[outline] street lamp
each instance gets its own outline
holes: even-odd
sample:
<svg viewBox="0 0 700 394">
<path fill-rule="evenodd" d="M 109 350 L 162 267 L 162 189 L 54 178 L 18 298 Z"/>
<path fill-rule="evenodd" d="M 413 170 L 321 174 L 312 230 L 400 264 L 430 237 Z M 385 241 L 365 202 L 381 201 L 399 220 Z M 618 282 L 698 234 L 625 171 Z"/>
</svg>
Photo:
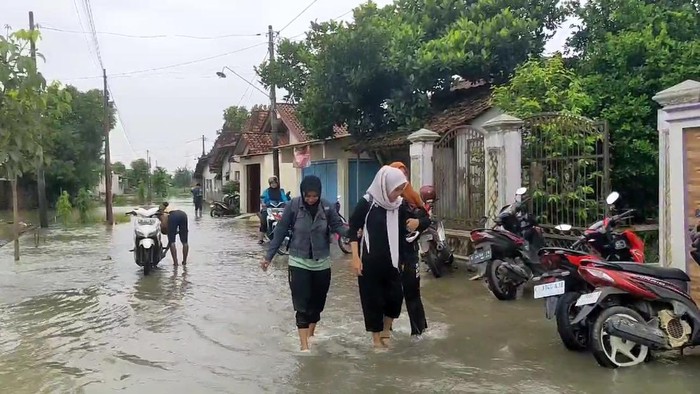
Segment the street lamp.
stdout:
<svg viewBox="0 0 700 394">
<path fill-rule="evenodd" d="M 249 85 L 264 95 L 269 98 L 269 94 L 260 89 L 252 83 L 243 77 L 235 71 L 227 66 L 224 66 L 221 71 L 215 73 L 220 78 L 227 78 L 227 76 L 224 72 L 224 70 L 228 70 L 241 79 Z"/>
</svg>

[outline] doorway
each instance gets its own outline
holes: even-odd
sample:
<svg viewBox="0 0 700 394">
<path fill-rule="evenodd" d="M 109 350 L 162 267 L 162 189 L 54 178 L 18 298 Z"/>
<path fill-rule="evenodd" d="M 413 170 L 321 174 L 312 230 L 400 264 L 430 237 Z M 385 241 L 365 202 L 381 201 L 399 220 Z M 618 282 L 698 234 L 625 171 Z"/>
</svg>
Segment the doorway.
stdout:
<svg viewBox="0 0 700 394">
<path fill-rule="evenodd" d="M 261 182 L 260 178 L 261 174 L 260 164 L 253 164 L 249 165 L 246 165 L 246 178 L 248 202 L 247 206 L 248 208 L 248 213 L 255 213 L 259 212 L 260 208 Z"/>
</svg>

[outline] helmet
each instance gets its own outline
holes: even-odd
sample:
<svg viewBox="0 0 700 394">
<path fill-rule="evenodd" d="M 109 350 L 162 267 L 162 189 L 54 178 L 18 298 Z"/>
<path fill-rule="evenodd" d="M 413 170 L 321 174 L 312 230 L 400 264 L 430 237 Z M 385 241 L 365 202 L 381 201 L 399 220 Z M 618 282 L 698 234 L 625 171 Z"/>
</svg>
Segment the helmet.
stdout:
<svg viewBox="0 0 700 394">
<path fill-rule="evenodd" d="M 270 184 L 274 182 L 277 183 L 279 183 L 278 178 L 276 176 L 272 176 L 268 178 L 268 184 Z"/>
<path fill-rule="evenodd" d="M 436 193 L 433 185 L 425 185 L 420 188 L 420 195 L 421 199 L 425 202 L 432 201 L 436 200 Z"/>
</svg>

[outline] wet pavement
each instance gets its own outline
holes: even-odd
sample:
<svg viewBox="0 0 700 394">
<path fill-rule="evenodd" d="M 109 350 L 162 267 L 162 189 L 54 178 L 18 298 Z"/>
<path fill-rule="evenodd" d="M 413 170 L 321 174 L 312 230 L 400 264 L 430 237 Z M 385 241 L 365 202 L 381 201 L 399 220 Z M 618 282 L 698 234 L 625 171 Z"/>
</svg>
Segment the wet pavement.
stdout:
<svg viewBox="0 0 700 394">
<path fill-rule="evenodd" d="M 336 393 L 369 392 L 554 393 L 698 393 L 700 357 L 666 358 L 634 369 L 613 371 L 598 367 L 591 355 L 568 352 L 559 342 L 553 322 L 545 320 L 541 301 L 531 300 L 531 290 L 516 302 L 497 302 L 481 283 L 468 281 L 465 269 L 438 280 L 424 276 L 422 292 L 431 330 L 419 342 L 410 341 L 406 314 L 397 321 L 391 351 L 375 353 L 364 330 L 355 280 L 342 253 L 334 246 L 334 277 L 326 309 L 310 354 L 299 354 L 284 259 L 277 258 L 269 275 L 261 272 L 258 265 L 263 249 L 255 243 L 256 226 L 247 220 L 194 218 L 192 206 L 186 203 L 178 203 L 190 216 L 191 258 L 187 268 L 174 269 L 168 256 L 151 276 L 144 277 L 129 252 L 133 231 L 130 224 L 121 224 L 108 231 L 104 226 L 49 231 L 39 248 L 29 236 L 22 239 L 23 257 L 19 263 L 12 262 L 12 247 L 0 248 L 0 388 L 6 393 L 106 393 L 117 391 L 131 393 L 231 393 L 286 392 Z"/>
</svg>

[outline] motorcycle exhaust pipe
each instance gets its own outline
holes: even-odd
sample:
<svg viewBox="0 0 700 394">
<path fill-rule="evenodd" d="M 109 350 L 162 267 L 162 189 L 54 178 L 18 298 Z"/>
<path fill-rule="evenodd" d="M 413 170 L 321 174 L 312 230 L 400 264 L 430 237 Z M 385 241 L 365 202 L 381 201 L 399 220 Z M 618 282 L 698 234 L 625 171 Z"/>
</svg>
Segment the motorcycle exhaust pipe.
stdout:
<svg viewBox="0 0 700 394">
<path fill-rule="evenodd" d="M 642 322 L 634 321 L 628 318 L 617 316 L 612 316 L 604 325 L 605 330 L 611 335 L 654 349 L 671 349 L 665 334 L 661 329 Z"/>
<path fill-rule="evenodd" d="M 514 280 L 522 283 L 530 279 L 530 274 L 525 270 L 521 267 L 509 263 L 505 263 L 498 266 L 499 270 L 502 269 L 506 272 L 502 272 L 502 273 L 509 276 Z"/>
</svg>

